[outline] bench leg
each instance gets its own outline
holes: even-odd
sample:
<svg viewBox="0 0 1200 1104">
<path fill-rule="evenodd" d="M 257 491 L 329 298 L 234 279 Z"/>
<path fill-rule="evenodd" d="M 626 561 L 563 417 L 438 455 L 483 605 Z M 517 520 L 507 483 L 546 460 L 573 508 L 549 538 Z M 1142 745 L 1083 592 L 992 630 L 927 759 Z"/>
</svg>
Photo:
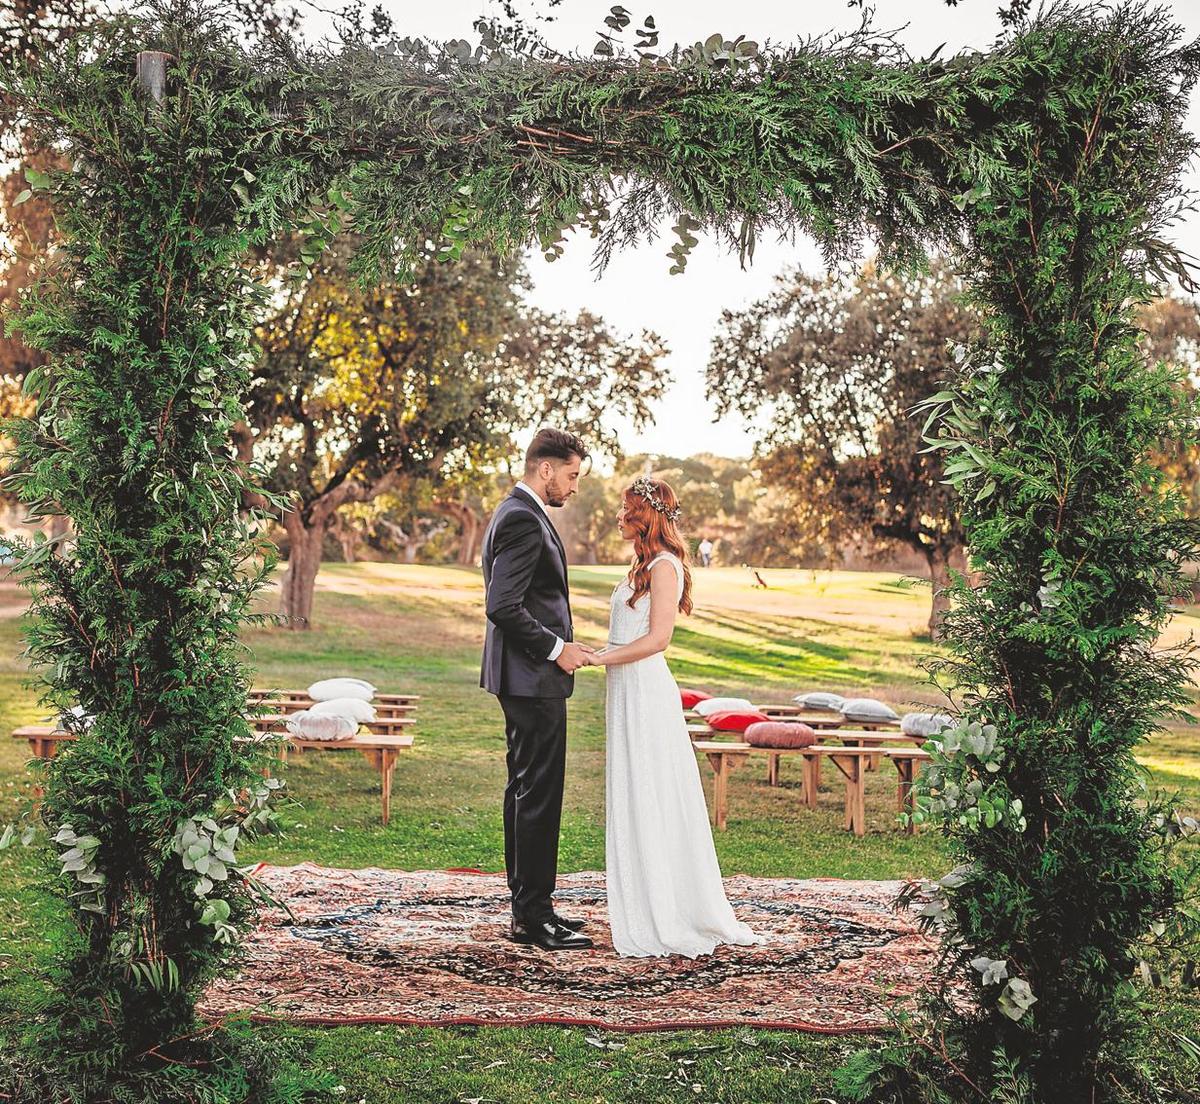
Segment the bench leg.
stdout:
<svg viewBox="0 0 1200 1104">
<path fill-rule="evenodd" d="M 865 783 L 862 758 L 855 756 L 830 756 L 844 777 L 846 785 L 844 827 L 860 837 L 865 833 Z"/>
<path fill-rule="evenodd" d="M 719 831 L 725 831 L 727 827 L 728 803 L 728 776 L 730 768 L 729 760 L 723 755 L 717 755 L 717 762 L 714 766 L 714 801 L 713 816 L 715 825 Z"/>
<path fill-rule="evenodd" d="M 897 795 L 897 810 L 901 814 L 913 812 L 913 786 L 915 771 L 915 762 L 910 759 L 893 759 L 898 774 Z M 905 826 L 905 832 L 910 835 L 916 833 L 916 825 L 910 819 Z"/>
<path fill-rule="evenodd" d="M 725 831 L 727 827 L 728 803 L 728 781 L 729 775 L 740 761 L 742 757 L 729 755 L 722 752 L 705 752 L 714 772 L 714 790 L 712 816 L 715 827 L 720 831 Z"/>
<path fill-rule="evenodd" d="M 808 808 L 813 809 L 817 808 L 820 773 L 820 762 L 818 757 L 814 755 L 806 755 L 802 757 L 803 773 L 804 803 Z"/>
<path fill-rule="evenodd" d="M 769 786 L 779 786 L 781 756 L 777 753 L 768 753 L 767 760 L 767 781 Z"/>
<path fill-rule="evenodd" d="M 45 750 L 41 739 L 30 739 L 30 745 L 33 757 L 39 759 L 51 757 L 51 753 Z M 33 788 L 33 811 L 35 815 L 40 808 L 44 794 L 44 788 L 38 781 Z"/>
<path fill-rule="evenodd" d="M 52 741 L 45 741 L 39 737 L 29 737 L 28 741 L 30 749 L 31 758 L 37 759 L 50 758 L 54 755 L 54 749 L 51 745 Z M 44 790 L 40 783 L 35 783 L 33 787 L 33 812 L 36 813 L 39 808 L 44 794 Z"/>
<path fill-rule="evenodd" d="M 382 825 L 387 826 L 389 822 L 393 776 L 397 756 L 397 752 L 393 750 L 387 750 L 380 753 L 381 797 Z"/>
</svg>

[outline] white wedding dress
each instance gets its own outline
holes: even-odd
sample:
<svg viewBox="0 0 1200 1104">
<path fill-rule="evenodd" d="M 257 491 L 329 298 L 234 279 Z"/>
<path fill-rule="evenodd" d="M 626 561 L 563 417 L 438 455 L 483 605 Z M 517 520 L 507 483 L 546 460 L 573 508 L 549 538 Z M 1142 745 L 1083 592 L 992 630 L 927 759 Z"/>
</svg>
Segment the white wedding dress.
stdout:
<svg viewBox="0 0 1200 1104">
<path fill-rule="evenodd" d="M 606 880 L 609 917 L 614 948 L 621 956 L 706 955 L 719 943 L 750 945 L 765 941 L 737 918 L 725 895 L 713 842 L 698 766 L 683 716 L 679 691 L 662 652 L 639 661 L 607 667 Z M 628 578 L 616 586 L 611 602 L 609 645 L 631 643 L 649 631 L 650 597 L 646 593 L 630 608 L 631 585 Z M 676 556 L 664 553 L 654 559 L 671 560 L 678 576 L 678 596 L 683 592 L 683 567 Z"/>
</svg>

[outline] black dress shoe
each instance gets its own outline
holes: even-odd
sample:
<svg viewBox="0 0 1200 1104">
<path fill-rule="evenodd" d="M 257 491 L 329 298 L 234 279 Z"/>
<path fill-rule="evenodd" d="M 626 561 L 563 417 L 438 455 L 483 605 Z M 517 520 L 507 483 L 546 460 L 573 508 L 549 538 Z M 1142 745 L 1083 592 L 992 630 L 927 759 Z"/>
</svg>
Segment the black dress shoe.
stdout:
<svg viewBox="0 0 1200 1104">
<path fill-rule="evenodd" d="M 563 917 L 554 912 L 553 919 L 555 923 L 572 931 L 578 932 L 586 926 L 586 921 L 581 919 L 571 919 Z"/>
<path fill-rule="evenodd" d="M 590 938 L 558 923 L 552 918 L 541 921 L 512 921 L 509 938 L 515 943 L 532 944 L 549 951 L 574 950 L 590 949 L 593 945 Z"/>
</svg>

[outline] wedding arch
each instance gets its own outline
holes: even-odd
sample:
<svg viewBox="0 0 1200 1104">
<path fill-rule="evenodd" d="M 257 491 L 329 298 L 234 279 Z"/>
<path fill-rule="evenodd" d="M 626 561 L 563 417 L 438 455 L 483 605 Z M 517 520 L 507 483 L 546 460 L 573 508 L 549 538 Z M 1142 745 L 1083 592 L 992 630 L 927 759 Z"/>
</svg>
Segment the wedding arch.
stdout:
<svg viewBox="0 0 1200 1104">
<path fill-rule="evenodd" d="M 1046 1099 L 1088 1099 L 1126 1014 L 1120 996 L 1143 934 L 1168 918 L 1180 890 L 1166 853 L 1172 818 L 1142 799 L 1133 748 L 1186 700 L 1191 652 L 1155 650 L 1197 535 L 1147 461 L 1156 440 L 1190 435 L 1196 415 L 1172 372 L 1141 357 L 1132 310 L 1180 261 L 1162 235 L 1179 208 L 1180 174 L 1196 148 L 1183 123 L 1200 56 L 1165 13 L 1136 4 L 1053 7 L 987 52 L 915 60 L 871 30 L 769 50 L 721 36 L 657 57 L 646 29 L 639 48 L 590 59 L 515 52 L 494 39 L 437 45 L 414 39 L 317 55 L 283 44 L 249 54 L 223 29 L 220 14 L 186 2 L 99 25 L 29 72 L 4 78 L 27 123 L 71 160 L 71 170 L 29 180 L 52 197 L 64 242 L 18 320 L 24 339 L 50 355 L 25 381 L 38 412 L 10 427 L 17 444 L 9 481 L 34 513 L 70 515 L 75 536 L 24 551 L 34 601 L 28 653 L 45 673 L 50 701 L 97 717 L 72 751 L 50 764 L 43 818 L 59 847 L 78 938 L 64 953 L 53 1037 L 88 1055 L 170 1057 L 191 1025 L 195 993 L 224 959 L 253 906 L 252 888 L 236 871 L 237 827 L 270 820 L 242 716 L 249 677 L 236 636 L 272 560 L 237 505 L 256 477 L 229 452 L 229 435 L 247 385 L 256 285 L 252 252 L 287 227 L 302 226 L 308 265 L 332 236 L 353 229 L 361 278 L 397 277 L 429 250 L 453 260 L 467 246 L 507 251 L 535 243 L 552 254 L 567 233 L 588 230 L 600 261 L 674 218 L 671 271 L 682 271 L 699 233 L 714 233 L 747 260 L 763 232 L 811 234 L 831 261 L 853 255 L 868 235 L 895 264 L 941 250 L 966 274 L 987 335 L 926 410 L 933 447 L 946 449 L 980 582 L 957 582 L 946 626 L 953 657 L 936 666 L 963 723 L 937 749 L 921 812 L 944 830 L 960 863 L 925 910 L 945 928 L 951 972 L 970 981 L 978 1010 L 958 1012 L 960 1047 L 975 1069 L 1000 1047 Z"/>
</svg>

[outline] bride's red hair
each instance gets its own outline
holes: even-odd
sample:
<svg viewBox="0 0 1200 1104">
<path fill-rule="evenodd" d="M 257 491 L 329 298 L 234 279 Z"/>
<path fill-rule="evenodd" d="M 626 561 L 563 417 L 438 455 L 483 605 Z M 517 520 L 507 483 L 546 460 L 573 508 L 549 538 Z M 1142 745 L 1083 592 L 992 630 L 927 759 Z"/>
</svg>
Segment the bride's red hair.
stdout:
<svg viewBox="0 0 1200 1104">
<path fill-rule="evenodd" d="M 625 490 L 623 497 L 626 521 L 635 530 L 633 563 L 630 575 L 633 590 L 627 604 L 632 608 L 637 599 L 650 591 L 650 562 L 662 552 L 670 552 L 677 556 L 683 565 L 684 585 L 678 609 L 686 615 L 692 612 L 692 579 L 687 546 L 680 532 L 678 523 L 657 510 L 646 498 L 634 491 L 632 486 Z M 677 496 L 669 484 L 659 480 L 648 479 L 658 499 L 671 513 L 679 508 Z"/>
</svg>

